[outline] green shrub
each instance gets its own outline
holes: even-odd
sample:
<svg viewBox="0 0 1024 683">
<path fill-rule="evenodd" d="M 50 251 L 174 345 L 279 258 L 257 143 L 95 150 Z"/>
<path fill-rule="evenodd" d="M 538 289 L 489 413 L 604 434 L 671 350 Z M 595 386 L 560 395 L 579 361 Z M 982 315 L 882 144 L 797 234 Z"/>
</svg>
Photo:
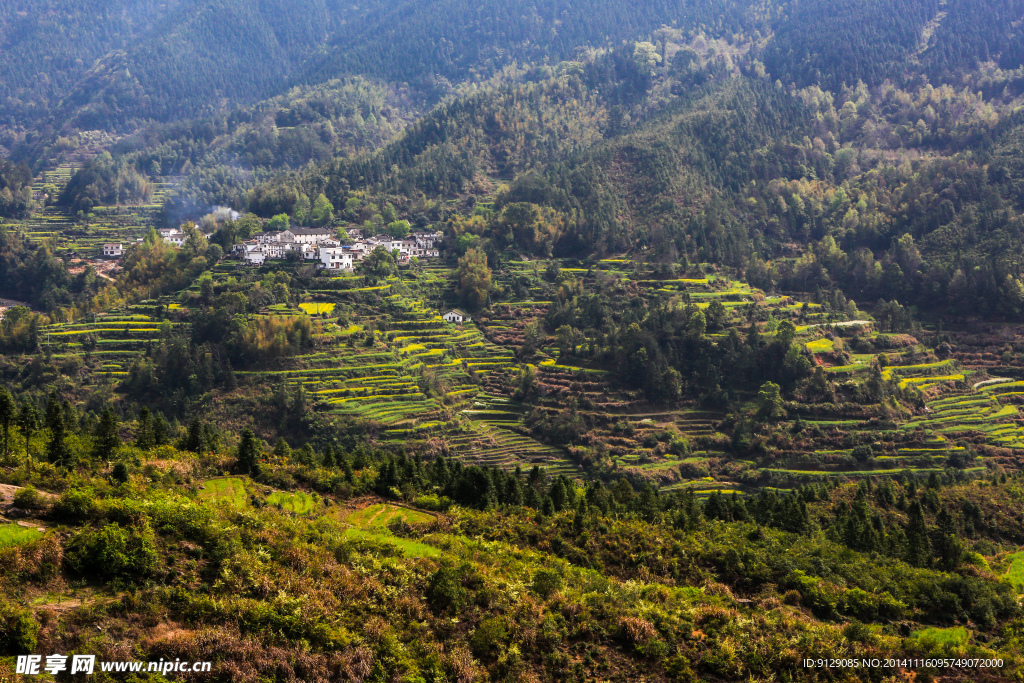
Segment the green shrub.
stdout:
<svg viewBox="0 0 1024 683">
<path fill-rule="evenodd" d="M 123 578 L 130 579 L 141 579 L 151 576 L 158 569 L 159 561 L 153 530 L 147 522 L 128 528 L 112 522 L 98 529 L 83 529 L 70 540 L 65 557 L 72 569 L 86 576 L 105 579 Z"/>
<path fill-rule="evenodd" d="M 34 652 L 37 646 L 37 639 L 40 628 L 30 611 L 20 609 L 16 606 L 8 603 L 0 603 L 0 655 L 7 656 L 13 656 L 27 654 Z"/>
<path fill-rule="evenodd" d="M 685 438 L 681 436 L 677 436 L 670 441 L 669 452 L 677 456 L 683 456 L 688 455 L 691 451 L 691 447 L 689 441 Z"/>
<path fill-rule="evenodd" d="M 126 483 L 129 479 L 129 472 L 127 466 L 124 462 L 117 462 L 112 469 L 111 477 L 115 482 L 122 483 Z"/>
<path fill-rule="evenodd" d="M 507 642 L 507 631 L 503 622 L 500 618 L 488 618 L 483 620 L 470 637 L 470 645 L 475 655 L 484 659 L 492 659 L 498 656 Z"/>
<path fill-rule="evenodd" d="M 93 490 L 85 488 L 73 488 L 64 492 L 53 507 L 53 511 L 57 516 L 66 520 L 80 522 L 88 519 L 96 513 L 98 507 Z"/>
<path fill-rule="evenodd" d="M 549 569 L 540 569 L 534 575 L 531 588 L 534 592 L 545 600 L 562 588 L 563 584 L 562 577 L 556 571 Z"/>
<path fill-rule="evenodd" d="M 431 607 L 437 612 L 458 611 L 470 598 L 470 590 L 482 587 L 482 581 L 472 565 L 465 563 L 458 567 L 446 562 L 431 576 L 426 594 Z"/>
<path fill-rule="evenodd" d="M 32 510 L 46 508 L 46 500 L 34 486 L 29 485 L 15 492 L 13 499 L 15 507 Z"/>
<path fill-rule="evenodd" d="M 435 494 L 417 496 L 413 501 L 414 506 L 422 509 L 440 512 L 448 510 L 451 506 L 452 502 L 449 498 Z"/>
<path fill-rule="evenodd" d="M 847 624 L 843 629 L 843 637 L 850 642 L 869 643 L 873 642 L 873 634 L 870 628 L 861 623 L 855 621 Z"/>
</svg>

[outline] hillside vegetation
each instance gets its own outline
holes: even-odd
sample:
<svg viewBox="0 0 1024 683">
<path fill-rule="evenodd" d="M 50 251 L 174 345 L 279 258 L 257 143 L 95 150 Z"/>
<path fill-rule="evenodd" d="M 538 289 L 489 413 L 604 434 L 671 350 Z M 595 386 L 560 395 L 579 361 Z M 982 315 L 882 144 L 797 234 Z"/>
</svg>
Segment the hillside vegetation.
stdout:
<svg viewBox="0 0 1024 683">
<path fill-rule="evenodd" d="M 1024 225 L 1024 5 L 1021 0 L 581 1 L 575 2 L 256 0 L 15 2 L 0 3 L 0 477 L 0 678 L 14 678 L 19 654 L 90 653 L 105 661 L 211 661 L 212 670 L 183 680 L 463 683 L 774 681 L 1019 681 L 1023 675 L 1024 515 Z M 321 240 L 303 252 L 294 238 Z"/>
</svg>

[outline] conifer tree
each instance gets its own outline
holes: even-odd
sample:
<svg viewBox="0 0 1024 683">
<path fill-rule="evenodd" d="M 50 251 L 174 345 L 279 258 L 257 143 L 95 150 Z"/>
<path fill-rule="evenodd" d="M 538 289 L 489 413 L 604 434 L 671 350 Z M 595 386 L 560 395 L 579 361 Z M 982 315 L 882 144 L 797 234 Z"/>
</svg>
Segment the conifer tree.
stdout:
<svg viewBox="0 0 1024 683">
<path fill-rule="evenodd" d="M 50 463 L 58 467 L 67 469 L 73 465 L 73 456 L 66 442 L 66 432 L 63 411 L 59 409 L 49 414 L 48 426 L 50 433 L 50 438 L 47 448 L 47 458 Z"/>
<path fill-rule="evenodd" d="M 202 454 L 210 450 L 204 425 L 195 417 L 189 424 L 185 438 L 182 444 L 182 449 L 193 452 L 198 454 Z"/>
<path fill-rule="evenodd" d="M 153 422 L 150 411 L 147 407 L 143 407 L 140 411 L 138 421 L 138 425 L 135 444 L 139 449 L 146 450 L 152 448 L 155 444 Z"/>
<path fill-rule="evenodd" d="M 922 507 L 919 501 L 915 500 L 909 504 L 908 513 L 908 521 L 905 533 L 907 541 L 907 562 L 916 566 L 926 566 L 930 562 L 931 552 Z"/>
<path fill-rule="evenodd" d="M 15 420 L 17 411 L 15 402 L 8 389 L 4 387 L 0 389 L 0 425 L 3 429 L 3 459 L 6 464 L 10 459 L 9 439 L 11 423 Z"/>
<path fill-rule="evenodd" d="M 170 429 L 168 424 L 162 413 L 158 412 L 153 420 L 153 442 L 154 446 L 160 446 L 168 443 L 170 439 Z"/>
<path fill-rule="evenodd" d="M 291 457 L 292 450 L 283 437 L 280 437 L 275 444 L 273 452 L 274 456 L 282 459 Z"/>
<path fill-rule="evenodd" d="M 121 444 L 117 418 L 111 406 L 107 406 L 102 414 L 94 432 L 92 457 L 97 460 L 109 460 L 115 451 Z"/>
<path fill-rule="evenodd" d="M 237 464 L 239 471 L 254 476 L 259 473 L 260 465 L 259 461 L 262 454 L 262 447 L 254 433 L 251 429 L 248 428 L 243 431 L 238 449 Z"/>
<path fill-rule="evenodd" d="M 40 419 L 38 411 L 35 405 L 27 399 L 23 399 L 19 407 L 17 419 L 17 423 L 20 430 L 26 441 L 26 461 L 30 467 L 33 461 L 31 443 L 32 438 L 40 430 Z"/>
</svg>

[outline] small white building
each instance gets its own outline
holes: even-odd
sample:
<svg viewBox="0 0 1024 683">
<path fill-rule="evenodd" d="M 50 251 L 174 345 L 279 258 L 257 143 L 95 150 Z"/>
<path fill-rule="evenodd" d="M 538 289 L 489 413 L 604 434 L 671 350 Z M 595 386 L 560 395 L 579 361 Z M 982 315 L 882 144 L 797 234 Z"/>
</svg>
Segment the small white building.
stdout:
<svg viewBox="0 0 1024 683">
<path fill-rule="evenodd" d="M 442 239 L 444 233 L 438 232 L 434 233 L 422 231 L 418 231 L 411 234 L 410 238 L 414 240 L 423 247 L 428 249 L 434 247 L 435 244 Z"/>
<path fill-rule="evenodd" d="M 263 245 L 252 242 L 248 242 L 243 245 L 244 249 L 243 258 L 246 264 L 259 266 L 263 264 L 267 258 L 266 250 Z"/>
<path fill-rule="evenodd" d="M 466 321 L 470 321 L 471 317 L 459 309 L 452 309 L 444 314 L 442 317 L 446 322 L 460 324 Z"/>
<path fill-rule="evenodd" d="M 123 248 L 121 243 L 110 243 L 103 245 L 103 256 L 105 257 L 120 258 L 123 254 Z"/>
<path fill-rule="evenodd" d="M 339 247 L 323 247 L 318 250 L 319 254 L 320 267 L 329 270 L 352 270 L 354 266 L 353 255 L 349 250 Z"/>
<path fill-rule="evenodd" d="M 164 229 L 159 231 L 161 236 L 165 242 L 167 242 L 177 247 L 181 247 L 186 240 L 186 236 L 183 232 L 176 229 Z"/>
</svg>

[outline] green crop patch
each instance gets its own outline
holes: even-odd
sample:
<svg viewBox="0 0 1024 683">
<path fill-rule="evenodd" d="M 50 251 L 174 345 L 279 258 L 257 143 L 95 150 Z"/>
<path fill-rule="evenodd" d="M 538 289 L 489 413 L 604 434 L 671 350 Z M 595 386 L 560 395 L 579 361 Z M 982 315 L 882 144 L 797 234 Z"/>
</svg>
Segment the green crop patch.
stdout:
<svg viewBox="0 0 1024 683">
<path fill-rule="evenodd" d="M 329 315 L 334 311 L 336 304 L 334 303 L 302 303 L 298 306 L 306 313 L 312 315 L 319 315 L 324 314 Z"/>
<path fill-rule="evenodd" d="M 25 527 L 17 524 L 0 524 L 0 548 L 3 548 L 22 545 L 42 537 L 43 533 L 34 528 Z"/>
<path fill-rule="evenodd" d="M 817 339 L 806 343 L 805 345 L 810 352 L 814 353 L 831 353 L 834 349 L 834 343 L 832 340 L 821 338 L 823 339 Z"/>
<path fill-rule="evenodd" d="M 246 480 L 238 477 L 227 477 L 212 479 L 205 481 L 199 495 L 202 500 L 214 502 L 222 502 L 239 509 L 248 507 L 249 503 Z"/>
<path fill-rule="evenodd" d="M 1020 551 L 1012 554 L 1006 558 L 1010 564 L 1004 576 L 1013 586 L 1019 590 L 1024 590 L 1024 551 Z"/>
<path fill-rule="evenodd" d="M 971 638 L 971 632 L 965 627 L 959 626 L 950 628 L 928 627 L 911 632 L 910 638 L 917 641 L 922 645 L 929 648 L 934 647 L 943 648 L 947 647 L 958 648 L 965 646 Z"/>
<path fill-rule="evenodd" d="M 392 547 L 400 551 L 402 555 L 413 558 L 432 557 L 441 557 L 444 553 L 439 549 L 427 544 L 403 538 L 396 537 L 388 532 L 372 529 L 349 528 L 345 530 L 344 534 L 349 539 L 369 541 L 376 543 L 381 543 Z"/>
<path fill-rule="evenodd" d="M 318 505 L 318 499 L 314 496 L 305 492 L 286 492 L 278 491 L 272 493 L 266 497 L 266 503 L 271 506 L 275 507 L 287 512 L 302 515 L 306 515 L 313 511 Z"/>
</svg>

